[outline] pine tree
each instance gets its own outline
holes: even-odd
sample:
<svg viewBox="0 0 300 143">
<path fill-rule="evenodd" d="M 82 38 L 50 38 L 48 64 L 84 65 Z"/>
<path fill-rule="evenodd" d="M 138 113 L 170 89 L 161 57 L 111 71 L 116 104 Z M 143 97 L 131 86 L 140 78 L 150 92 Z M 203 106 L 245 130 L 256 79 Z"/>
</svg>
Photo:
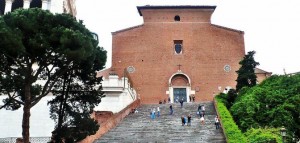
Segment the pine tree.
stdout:
<svg viewBox="0 0 300 143">
<path fill-rule="evenodd" d="M 67 14 L 56 14 L 36 8 L 29 9 L 19 9 L 4 15 L 0 17 L 0 71 L 1 75 L 0 82 L 0 93 L 8 96 L 8 98 L 4 100 L 4 105 L 0 107 L 0 109 L 4 108 L 14 110 L 23 107 L 22 135 L 25 143 L 29 143 L 30 113 L 30 109 L 37 104 L 40 100 L 51 92 L 53 88 L 66 73 L 70 73 L 70 67 L 78 67 L 85 61 L 92 58 L 92 62 L 96 59 L 102 60 L 107 57 L 105 55 L 96 58 L 94 54 L 97 49 L 97 42 L 89 30 L 85 28 L 82 22 L 78 22 L 75 18 Z M 41 80 L 45 82 L 40 83 Z"/>
<path fill-rule="evenodd" d="M 53 136 L 53 142 L 58 143 L 66 142 L 71 143 L 78 142 L 86 137 L 86 136 L 95 134 L 99 127 L 99 126 L 95 120 L 91 118 L 91 114 L 95 106 L 101 102 L 101 98 L 104 97 L 101 84 L 102 78 L 95 78 L 96 75 L 95 70 L 99 70 L 102 69 L 105 63 L 98 60 L 100 59 L 92 60 L 95 58 L 89 58 L 88 60 L 84 61 L 78 66 L 69 66 L 69 71 L 62 76 L 55 85 L 52 92 L 55 98 L 49 102 L 50 106 L 50 112 L 51 118 L 56 121 L 56 125 Z M 95 57 L 100 57 L 107 54 L 99 48 L 95 52 Z"/>
<path fill-rule="evenodd" d="M 255 53 L 255 51 L 249 51 L 239 63 L 241 66 L 238 71 L 235 72 L 238 74 L 237 80 L 236 78 L 237 83 L 236 87 L 236 91 L 238 91 L 244 87 L 246 86 L 248 87 L 252 87 L 256 85 L 257 81 L 257 76 L 255 74 L 255 69 L 258 64 L 259 66 L 259 63 L 255 61 L 254 57 Z"/>
</svg>

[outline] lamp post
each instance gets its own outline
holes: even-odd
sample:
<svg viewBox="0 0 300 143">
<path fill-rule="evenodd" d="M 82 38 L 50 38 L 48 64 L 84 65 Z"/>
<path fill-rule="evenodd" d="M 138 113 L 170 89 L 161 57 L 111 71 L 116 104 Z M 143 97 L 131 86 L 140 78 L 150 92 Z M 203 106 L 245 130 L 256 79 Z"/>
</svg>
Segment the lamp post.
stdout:
<svg viewBox="0 0 300 143">
<path fill-rule="evenodd" d="M 283 126 L 280 130 L 280 131 L 282 138 L 282 142 L 284 143 L 285 141 L 286 134 L 286 130 Z"/>
</svg>

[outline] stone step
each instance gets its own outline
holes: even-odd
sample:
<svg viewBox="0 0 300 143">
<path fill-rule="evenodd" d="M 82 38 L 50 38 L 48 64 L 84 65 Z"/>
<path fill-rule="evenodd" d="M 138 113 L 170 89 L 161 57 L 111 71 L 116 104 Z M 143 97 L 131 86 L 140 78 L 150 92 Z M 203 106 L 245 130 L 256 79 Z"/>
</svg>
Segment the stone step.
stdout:
<svg viewBox="0 0 300 143">
<path fill-rule="evenodd" d="M 95 141 L 95 143 L 112 142 L 128 142 L 132 143 L 149 142 L 172 142 L 203 143 L 207 142 L 214 143 L 226 143 L 225 138 L 223 135 L 222 129 L 215 129 L 214 120 L 216 113 L 212 102 L 204 102 L 200 103 L 185 103 L 181 109 L 180 104 L 171 104 L 173 106 L 174 114 L 169 116 L 169 108 L 170 104 L 164 104 L 143 105 L 137 109 L 138 113 L 131 114 L 129 115 L 113 129 L 104 135 L 99 139 Z M 206 109 L 204 119 L 205 117 L 205 124 L 201 126 L 199 115 L 195 114 L 200 104 L 205 105 Z M 192 118 L 192 122 L 191 126 L 182 126 L 181 119 L 182 115 L 186 116 L 191 113 Z M 154 119 L 150 119 L 150 112 L 153 108 L 157 109 L 158 105 L 160 108 L 161 116 Z"/>
</svg>

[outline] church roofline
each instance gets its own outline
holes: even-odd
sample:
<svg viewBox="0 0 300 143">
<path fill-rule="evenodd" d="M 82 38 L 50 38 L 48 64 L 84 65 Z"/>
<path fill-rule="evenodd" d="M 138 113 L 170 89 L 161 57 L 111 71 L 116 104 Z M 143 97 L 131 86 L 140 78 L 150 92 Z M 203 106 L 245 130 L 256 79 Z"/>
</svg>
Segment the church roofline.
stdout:
<svg viewBox="0 0 300 143">
<path fill-rule="evenodd" d="M 118 33 L 126 31 L 137 28 L 143 26 L 143 24 L 142 24 L 140 25 L 139 25 L 127 28 L 116 31 L 115 32 L 111 32 L 112 35 L 114 35 Z"/>
<path fill-rule="evenodd" d="M 255 68 L 255 74 L 272 74 L 272 72 L 268 72 L 259 68 Z"/>
<path fill-rule="evenodd" d="M 137 6 L 138 11 L 140 16 L 142 16 L 142 14 L 141 10 L 148 9 L 210 9 L 215 10 L 216 6 L 207 6 L 203 5 L 201 6 L 197 5 L 199 6 L 195 5 L 182 5 L 178 6 L 180 5 L 176 6 L 154 6 L 147 5 L 143 6 Z"/>
<path fill-rule="evenodd" d="M 211 24 L 211 25 L 216 27 L 219 28 L 232 31 L 237 32 L 239 33 L 244 34 L 244 31 L 234 29 L 222 26 L 214 24 Z"/>
</svg>

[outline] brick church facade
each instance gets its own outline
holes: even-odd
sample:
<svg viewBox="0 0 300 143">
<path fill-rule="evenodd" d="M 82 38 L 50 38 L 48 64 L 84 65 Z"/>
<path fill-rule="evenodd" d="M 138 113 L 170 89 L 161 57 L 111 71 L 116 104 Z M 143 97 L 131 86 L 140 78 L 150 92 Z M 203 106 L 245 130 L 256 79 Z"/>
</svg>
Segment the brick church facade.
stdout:
<svg viewBox="0 0 300 143">
<path fill-rule="evenodd" d="M 172 103 L 179 99 L 183 99 L 188 102 L 190 101 L 189 96 L 195 96 L 196 101 L 209 101 L 213 100 L 214 95 L 231 87 L 235 88 L 237 75 L 235 71 L 239 69 L 240 65 L 238 64 L 245 54 L 244 37 L 244 32 L 212 24 L 210 19 L 216 7 L 214 6 L 137 6 L 139 14 L 143 17 L 144 24 L 117 31 L 112 33 L 112 67 L 99 73 L 100 76 L 106 77 L 110 74 L 118 74 L 121 78 L 125 71 L 129 76 L 133 87 L 137 92 L 140 97 L 142 103 L 148 104 L 170 99 Z"/>
</svg>

